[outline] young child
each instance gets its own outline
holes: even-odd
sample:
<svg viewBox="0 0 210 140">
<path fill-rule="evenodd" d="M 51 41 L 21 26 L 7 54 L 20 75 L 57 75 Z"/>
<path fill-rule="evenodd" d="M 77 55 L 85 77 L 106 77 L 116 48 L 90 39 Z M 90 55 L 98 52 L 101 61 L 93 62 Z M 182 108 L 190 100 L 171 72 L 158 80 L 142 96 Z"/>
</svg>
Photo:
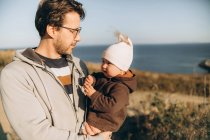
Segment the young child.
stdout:
<svg viewBox="0 0 210 140">
<path fill-rule="evenodd" d="M 87 123 L 91 129 L 95 132 L 99 133 L 105 131 L 116 132 L 120 127 L 123 123 L 126 117 L 126 107 L 129 103 L 129 94 L 136 90 L 137 86 L 137 80 L 135 74 L 129 69 L 133 59 L 133 46 L 131 40 L 127 37 L 121 34 L 122 33 L 117 33 L 118 39 L 118 43 L 112 45 L 107 48 L 104 52 L 102 57 L 101 72 L 90 75 L 85 79 L 84 88 L 86 95 L 90 98 L 89 112 L 87 118 Z"/>
</svg>

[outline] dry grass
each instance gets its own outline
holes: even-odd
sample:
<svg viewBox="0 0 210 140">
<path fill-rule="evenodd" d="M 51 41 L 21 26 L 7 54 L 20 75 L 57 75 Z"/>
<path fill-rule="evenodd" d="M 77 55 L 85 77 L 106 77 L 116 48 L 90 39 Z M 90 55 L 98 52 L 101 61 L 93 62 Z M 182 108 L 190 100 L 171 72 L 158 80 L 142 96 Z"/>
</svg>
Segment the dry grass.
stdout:
<svg viewBox="0 0 210 140">
<path fill-rule="evenodd" d="M 151 110 L 150 105 L 149 105 L 156 94 L 152 91 L 137 91 L 129 95 L 128 117 L 129 116 L 131 116 L 140 115 L 137 113 L 142 112 L 142 114 L 146 114 L 150 113 Z M 190 104 L 192 105 L 196 105 L 209 104 L 210 102 L 210 98 L 198 96 L 192 95 L 187 95 L 179 93 L 172 93 L 174 94 L 163 92 L 158 92 L 158 95 L 162 100 L 165 104 L 167 106 L 169 106 L 169 104 L 181 104 L 185 106 Z M 143 102 L 145 102 L 144 108 L 141 104 Z"/>
<path fill-rule="evenodd" d="M 2 66 L 4 66 L 10 62 L 11 62 L 13 57 L 15 53 L 15 51 L 13 50 L 7 50 L 3 51 L 0 51 L 0 69 L 4 67 Z"/>
<path fill-rule="evenodd" d="M 130 104 L 127 111 L 128 116 L 124 124 L 119 131 L 113 134 L 113 140 L 123 140 L 152 139 L 156 140 L 161 139 L 167 140 L 174 139 L 184 139 L 188 140 L 201 139 L 209 139 L 210 121 L 210 112 L 209 110 L 210 106 L 209 101 L 207 101 L 205 97 L 192 96 L 175 93 L 173 95 L 166 93 L 139 92 L 134 92 L 136 93 L 130 95 Z"/>
<path fill-rule="evenodd" d="M 170 93 L 176 93 L 178 92 L 184 94 L 192 95 L 209 96 L 210 88 L 210 75 L 208 74 L 168 74 L 164 73 L 146 72 L 136 70 L 135 72 L 138 78 L 138 88 L 142 91 L 154 91 L 154 92 L 158 91 Z"/>
</svg>

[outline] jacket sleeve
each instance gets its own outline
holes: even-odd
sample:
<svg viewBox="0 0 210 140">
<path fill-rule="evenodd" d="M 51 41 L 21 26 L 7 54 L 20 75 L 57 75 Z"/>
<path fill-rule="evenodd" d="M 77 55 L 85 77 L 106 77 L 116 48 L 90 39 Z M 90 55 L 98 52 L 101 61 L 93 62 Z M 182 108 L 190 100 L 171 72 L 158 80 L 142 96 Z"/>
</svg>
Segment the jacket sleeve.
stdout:
<svg viewBox="0 0 210 140">
<path fill-rule="evenodd" d="M 7 116 L 12 126 L 22 140 L 58 140 L 82 140 L 86 139 L 91 140 L 98 140 L 103 139 L 101 135 L 92 137 L 90 135 L 87 139 L 82 135 L 77 135 L 77 133 L 72 132 L 54 127 L 47 118 L 45 112 L 36 98 L 33 93 L 33 89 L 29 85 L 27 81 L 26 74 L 19 70 L 5 67 L 1 72 L 0 81 L 0 86 L 3 105 Z"/>
<path fill-rule="evenodd" d="M 129 93 L 128 88 L 121 84 L 116 84 L 118 85 L 113 86 L 108 94 L 104 95 L 104 94 L 97 91 L 92 95 L 90 97 L 91 102 L 90 107 L 91 108 L 94 110 L 102 112 L 113 113 L 117 112 L 121 109 L 128 104 Z"/>
</svg>

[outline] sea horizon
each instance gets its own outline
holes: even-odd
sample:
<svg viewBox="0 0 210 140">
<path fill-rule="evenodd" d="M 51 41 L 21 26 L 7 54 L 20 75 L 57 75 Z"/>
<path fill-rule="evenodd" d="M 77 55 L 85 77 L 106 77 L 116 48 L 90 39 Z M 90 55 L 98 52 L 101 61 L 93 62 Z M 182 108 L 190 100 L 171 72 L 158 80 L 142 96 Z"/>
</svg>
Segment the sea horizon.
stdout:
<svg viewBox="0 0 210 140">
<path fill-rule="evenodd" d="M 188 74 L 197 73 L 206 73 L 208 72 L 200 67 L 199 68 L 199 63 L 204 60 L 210 58 L 210 43 L 183 43 L 181 44 L 134 44 L 134 58 L 132 63 L 131 68 L 138 69 L 143 71 L 147 71 L 163 73 Z M 78 45 L 73 51 L 73 55 L 80 58 L 84 61 L 86 61 L 96 63 L 100 63 L 101 61 L 101 55 L 106 47 L 110 46 L 108 45 L 81 45 L 83 46 Z M 19 47 L 15 49 L 13 48 L 0 49 L 1 50 L 20 50 L 28 47 Z M 35 47 L 31 47 L 29 48 L 33 48 Z"/>
<path fill-rule="evenodd" d="M 195 44 L 163 44 L 165 45 L 157 44 L 147 44 L 135 45 L 134 43 L 134 58 L 132 63 L 131 68 L 138 69 L 143 71 L 147 71 L 165 73 L 187 74 L 198 73 L 206 73 L 207 71 L 199 66 L 199 63 L 204 60 L 210 58 L 210 43 L 197 43 Z M 102 55 L 104 49 L 110 45 L 95 45 L 97 46 L 93 46 L 79 47 L 74 50 L 74 55 L 81 58 L 82 60 L 87 61 L 98 63 L 102 62 L 101 61 L 101 53 Z"/>
<path fill-rule="evenodd" d="M 189 46 L 190 45 L 210 45 L 210 42 L 198 42 L 192 43 L 194 42 L 190 43 L 181 43 L 177 42 L 179 43 L 144 43 L 132 44 L 137 47 L 140 46 L 161 46 L 159 45 L 168 46 L 183 45 Z M 10 46 L 4 47 L 0 46 L 0 51 L 3 50 L 20 50 L 26 48 L 34 48 L 38 46 L 32 46 L 28 45 L 30 46 Z M 107 44 L 109 43 L 105 44 L 82 44 L 78 43 L 77 47 L 93 47 L 104 46 L 108 46 L 112 44 L 113 43 Z"/>
</svg>

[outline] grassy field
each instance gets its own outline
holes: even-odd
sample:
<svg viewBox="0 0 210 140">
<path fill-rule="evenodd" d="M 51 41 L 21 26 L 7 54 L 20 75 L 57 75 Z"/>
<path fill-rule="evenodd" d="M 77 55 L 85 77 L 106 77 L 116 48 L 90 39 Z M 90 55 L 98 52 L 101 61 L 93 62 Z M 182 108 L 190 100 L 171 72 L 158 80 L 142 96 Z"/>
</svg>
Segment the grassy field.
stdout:
<svg viewBox="0 0 210 140">
<path fill-rule="evenodd" d="M 133 69 L 137 77 L 138 81 L 138 90 L 130 95 L 129 99 L 130 103 L 128 107 L 128 116 L 124 124 L 119 131 L 113 134 L 113 139 L 116 140 L 158 139 L 190 139 L 188 140 L 197 139 L 209 139 L 210 133 L 210 117 L 209 113 L 210 105 L 209 106 L 210 100 L 209 96 L 210 90 L 210 74 L 169 74 L 161 73 L 149 72 L 138 70 Z M 12 56 L 14 55 L 14 51 L 10 50 L 8 51 L 0 51 L 0 68 L 2 68 L 8 63 L 12 60 Z M 91 74 L 94 71 L 99 71 L 100 67 L 99 64 L 95 64 L 90 62 L 86 62 Z M 2 140 L 7 139 L 4 134 L 2 129 L 0 129 L 0 139 Z M 10 139 L 15 139 L 14 137 L 10 137 Z M 0 113 L 2 117 L 2 112 L 0 112 Z"/>
</svg>

